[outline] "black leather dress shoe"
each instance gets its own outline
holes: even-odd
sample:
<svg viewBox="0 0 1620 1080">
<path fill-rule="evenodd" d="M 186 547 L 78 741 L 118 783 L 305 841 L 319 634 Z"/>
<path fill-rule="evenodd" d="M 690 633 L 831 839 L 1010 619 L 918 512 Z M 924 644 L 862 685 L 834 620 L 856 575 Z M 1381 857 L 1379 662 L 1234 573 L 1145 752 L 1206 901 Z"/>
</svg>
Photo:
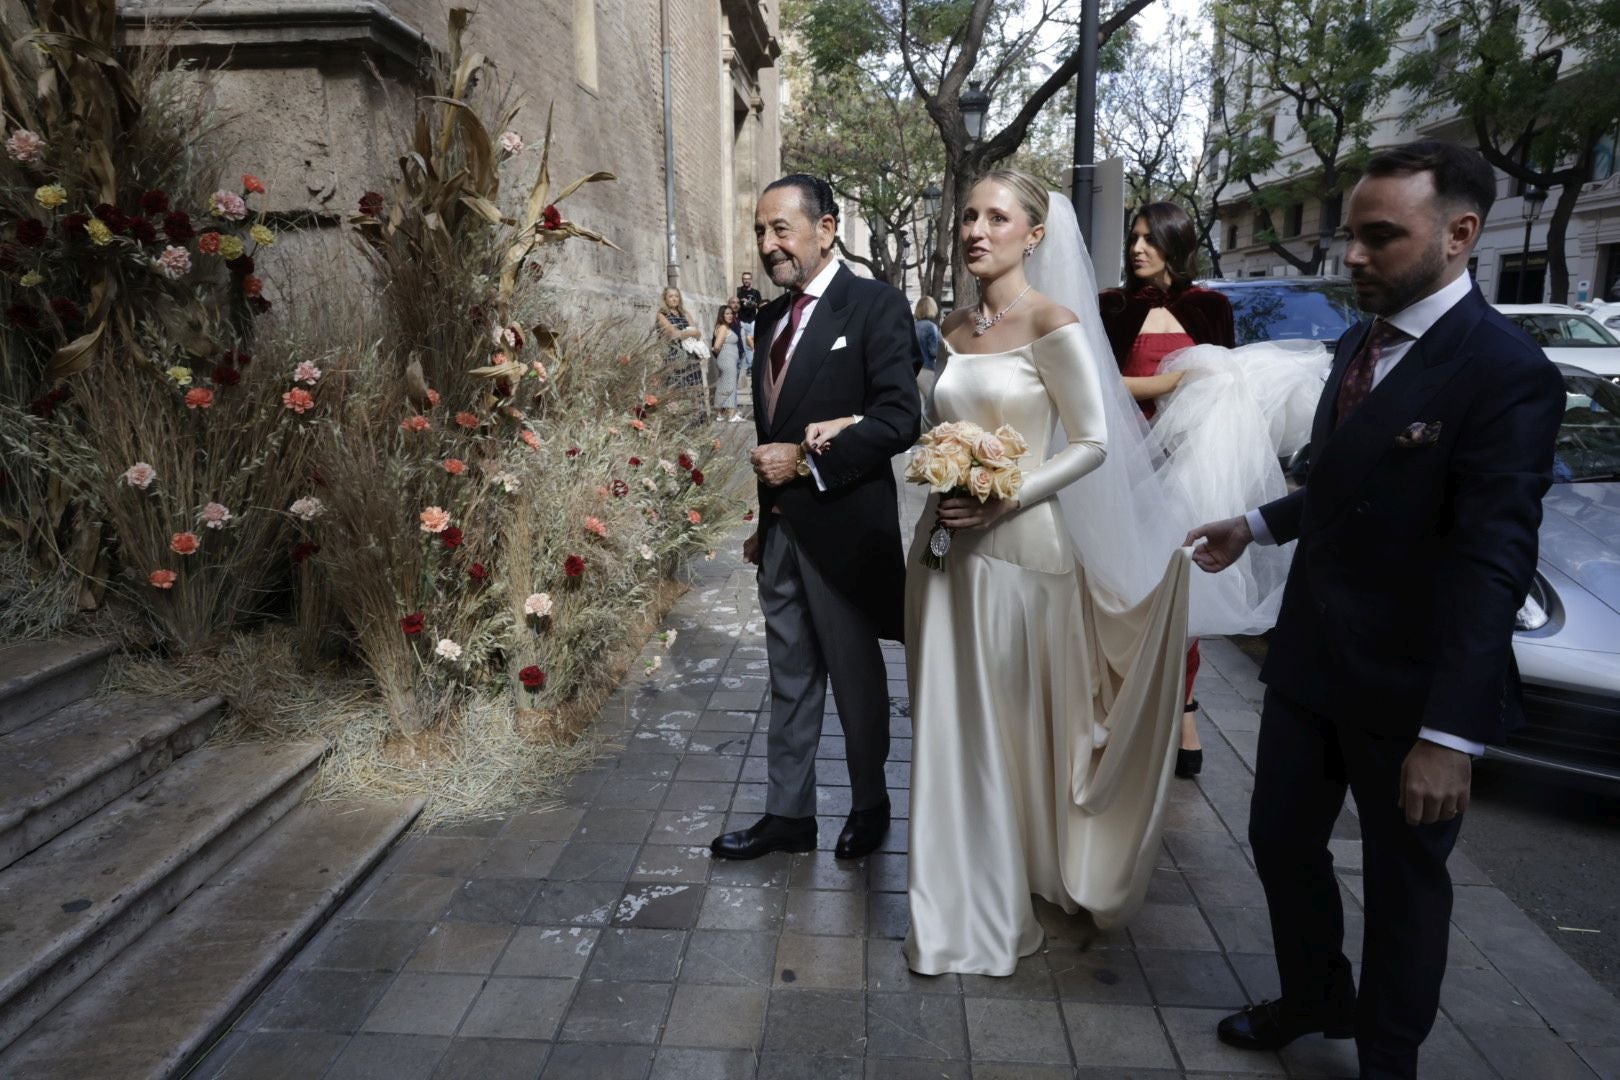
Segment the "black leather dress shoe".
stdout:
<svg viewBox="0 0 1620 1080">
<path fill-rule="evenodd" d="M 741 860 L 754 859 L 774 851 L 801 853 L 815 851 L 817 839 L 816 818 L 790 818 L 766 813 L 758 822 L 746 829 L 722 835 L 711 842 L 711 852 L 718 857 Z"/>
<path fill-rule="evenodd" d="M 835 857 L 839 859 L 850 859 L 859 858 L 877 850 L 883 841 L 890 825 L 890 803 L 886 800 L 881 806 L 866 810 L 851 812 L 836 844 Z"/>
<path fill-rule="evenodd" d="M 1291 1008 L 1286 1002 L 1268 1000 L 1244 1009 L 1221 1020 L 1216 1028 L 1221 1042 L 1241 1049 L 1275 1051 L 1305 1035 L 1319 1032 L 1328 1038 L 1340 1039 L 1354 1037 L 1354 1008 L 1337 1004 L 1320 1006 L 1314 1009 Z"/>
</svg>

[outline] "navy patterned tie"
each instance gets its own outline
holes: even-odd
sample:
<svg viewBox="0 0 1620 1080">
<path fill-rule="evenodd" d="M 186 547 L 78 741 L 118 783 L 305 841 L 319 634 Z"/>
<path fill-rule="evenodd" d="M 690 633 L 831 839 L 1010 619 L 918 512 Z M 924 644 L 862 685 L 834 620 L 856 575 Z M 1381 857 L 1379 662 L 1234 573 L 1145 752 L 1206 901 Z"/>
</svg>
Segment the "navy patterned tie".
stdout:
<svg viewBox="0 0 1620 1080">
<path fill-rule="evenodd" d="M 1383 319 L 1375 321 L 1360 349 L 1350 362 L 1343 377 L 1337 398 L 1335 424 L 1342 423 L 1366 398 L 1371 392 L 1378 361 L 1388 349 L 1409 339 L 1408 335 Z"/>
</svg>

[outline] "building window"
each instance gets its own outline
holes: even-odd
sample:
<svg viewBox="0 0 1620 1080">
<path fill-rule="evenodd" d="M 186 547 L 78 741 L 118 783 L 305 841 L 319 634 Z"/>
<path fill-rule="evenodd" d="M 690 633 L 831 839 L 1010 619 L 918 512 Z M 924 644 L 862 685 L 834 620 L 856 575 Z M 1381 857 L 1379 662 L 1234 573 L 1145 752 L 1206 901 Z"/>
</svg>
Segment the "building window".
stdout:
<svg viewBox="0 0 1620 1080">
<path fill-rule="evenodd" d="M 1302 201 L 1291 205 L 1288 211 L 1288 237 L 1298 237 L 1304 232 L 1304 205 Z"/>
<path fill-rule="evenodd" d="M 1343 209 L 1343 193 L 1335 193 L 1324 200 L 1322 206 L 1323 219 L 1321 225 L 1321 232 L 1328 235 L 1332 235 L 1336 233 L 1342 223 Z"/>
<path fill-rule="evenodd" d="M 1521 252 L 1508 253 L 1502 257 L 1501 270 L 1498 280 L 1496 304 L 1521 304 L 1541 302 L 1545 284 L 1547 257 L 1545 251 L 1530 251 L 1527 260 Z"/>
<path fill-rule="evenodd" d="M 1275 141 L 1276 137 L 1276 116 L 1273 114 L 1265 117 L 1263 123 L 1263 129 L 1264 137 L 1270 141 Z"/>
<path fill-rule="evenodd" d="M 1434 30 L 1432 40 L 1433 50 L 1437 64 L 1442 71 L 1455 72 L 1461 51 L 1461 27 L 1459 22 Z"/>
<path fill-rule="evenodd" d="M 1616 157 L 1617 143 L 1620 143 L 1620 127 L 1598 137 L 1593 150 L 1590 180 L 1595 181 L 1607 180 L 1616 173 Z"/>
<path fill-rule="evenodd" d="M 1253 215 L 1252 232 L 1255 238 L 1255 242 L 1259 242 L 1261 235 L 1267 230 L 1268 226 L 1267 215 L 1258 211 Z"/>
<path fill-rule="evenodd" d="M 573 25 L 576 80 L 587 89 L 594 92 L 598 89 L 598 52 L 596 30 L 595 6 L 596 0 L 575 0 Z"/>
<path fill-rule="evenodd" d="M 1226 250 L 1234 250 L 1238 248 L 1239 228 L 1237 223 L 1232 223 L 1227 226 L 1226 241 Z"/>
</svg>

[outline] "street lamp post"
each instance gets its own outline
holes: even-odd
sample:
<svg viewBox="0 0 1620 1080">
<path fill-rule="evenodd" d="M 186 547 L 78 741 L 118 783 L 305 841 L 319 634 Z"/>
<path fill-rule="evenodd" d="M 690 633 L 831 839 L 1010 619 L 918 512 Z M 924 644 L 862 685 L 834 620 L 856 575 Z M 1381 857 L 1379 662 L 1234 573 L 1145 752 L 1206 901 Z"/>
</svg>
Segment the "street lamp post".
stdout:
<svg viewBox="0 0 1620 1080">
<path fill-rule="evenodd" d="M 977 81 L 970 81 L 967 90 L 961 93 L 958 101 L 968 141 L 976 145 L 982 138 L 984 121 L 990 105 L 990 97 Z"/>
<path fill-rule="evenodd" d="M 1525 189 L 1521 201 L 1521 214 L 1525 223 L 1525 227 L 1519 272 L 1517 299 L 1519 303 L 1531 303 L 1540 297 L 1527 298 L 1529 275 L 1528 255 L 1530 246 L 1532 226 L 1539 217 L 1548 194 L 1544 189 L 1532 186 Z"/>
<path fill-rule="evenodd" d="M 938 218 L 943 200 L 943 191 L 937 184 L 931 181 L 921 194 L 928 221 L 925 244 L 923 291 L 927 292 L 928 284 L 932 279 L 932 274 Z"/>
</svg>

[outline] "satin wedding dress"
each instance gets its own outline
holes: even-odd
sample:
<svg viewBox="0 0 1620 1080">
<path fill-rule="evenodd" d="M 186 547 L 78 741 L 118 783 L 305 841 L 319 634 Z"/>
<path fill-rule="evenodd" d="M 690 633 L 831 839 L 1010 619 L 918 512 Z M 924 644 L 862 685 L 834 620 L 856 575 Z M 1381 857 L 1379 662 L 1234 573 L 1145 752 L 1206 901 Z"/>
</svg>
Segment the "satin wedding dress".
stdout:
<svg viewBox="0 0 1620 1080">
<path fill-rule="evenodd" d="M 1104 928 L 1128 918 L 1140 904 L 1156 861 L 1182 709 L 1190 563 L 1173 542 L 1138 554 L 1166 568 L 1156 584 L 1128 603 L 1090 577 L 1074 542 L 1099 522 L 1070 525 L 1056 493 L 1087 494 L 1108 453 L 1110 424 L 1099 358 L 1092 355 L 1098 334 L 1076 322 L 1015 350 L 983 354 L 954 352 L 947 343 L 932 400 L 941 420 L 972 421 L 987 430 L 1010 424 L 1030 442 L 1019 509 L 988 528 L 956 531 L 942 572 L 922 565 L 937 496 L 931 497 L 918 523 L 907 566 L 906 643 L 914 726 L 911 806 L 908 965 L 916 972 L 1009 975 L 1044 940 L 1031 897 L 1037 895 L 1072 913 L 1084 908 Z"/>
</svg>

